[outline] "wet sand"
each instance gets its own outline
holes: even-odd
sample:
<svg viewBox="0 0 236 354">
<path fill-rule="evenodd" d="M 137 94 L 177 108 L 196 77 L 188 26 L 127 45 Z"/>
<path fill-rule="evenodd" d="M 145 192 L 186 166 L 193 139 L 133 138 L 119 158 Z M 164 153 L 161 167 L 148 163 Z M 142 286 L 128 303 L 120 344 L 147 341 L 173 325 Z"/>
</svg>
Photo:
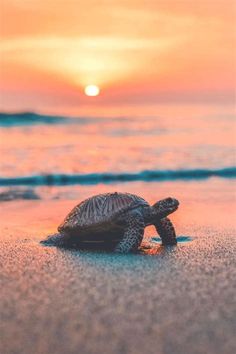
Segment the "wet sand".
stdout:
<svg viewBox="0 0 236 354">
<path fill-rule="evenodd" d="M 64 354 L 152 353 L 157 354 L 187 353 L 230 354 L 236 351 L 235 335 L 236 331 L 236 300 L 235 296 L 236 282 L 236 258 L 235 223 L 233 219 L 235 208 L 235 200 L 233 196 L 233 181 L 213 180 L 201 183 L 182 183 L 158 185 L 160 197 L 167 196 L 168 189 L 174 190 L 182 203 L 179 211 L 172 216 L 178 235 L 191 236 L 194 240 L 171 249 L 164 249 L 157 244 L 155 255 L 119 255 L 97 252 L 63 250 L 40 246 L 39 241 L 49 233 L 55 231 L 56 226 L 75 203 L 75 200 L 44 200 L 10 201 L 1 203 L 0 243 L 1 279 L 1 296 L 0 321 L 1 345 L 0 352 L 4 354 L 47 354 L 51 353 Z M 153 198 L 153 189 L 157 184 L 134 184 L 113 187 L 118 190 L 124 189 L 138 192 L 149 200 Z M 95 191 L 95 187 L 81 187 L 80 194 L 81 198 Z M 148 228 L 146 237 L 155 236 L 154 229 Z M 103 187 L 96 186 L 102 191 Z"/>
</svg>

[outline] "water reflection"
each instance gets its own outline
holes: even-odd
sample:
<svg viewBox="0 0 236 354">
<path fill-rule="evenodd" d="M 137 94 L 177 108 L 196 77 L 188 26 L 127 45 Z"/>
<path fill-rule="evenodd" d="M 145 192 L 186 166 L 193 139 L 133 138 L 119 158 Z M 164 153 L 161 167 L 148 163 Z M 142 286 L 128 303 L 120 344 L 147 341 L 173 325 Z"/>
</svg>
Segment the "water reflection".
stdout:
<svg viewBox="0 0 236 354">
<path fill-rule="evenodd" d="M 188 236 L 179 236 L 177 237 L 177 241 L 178 245 L 180 242 L 180 244 L 189 242 L 193 240 L 195 238 Z M 152 242 L 150 243 L 156 243 L 161 244 L 161 242 L 162 242 L 160 238 L 156 237 L 152 237 L 150 241 Z"/>
</svg>

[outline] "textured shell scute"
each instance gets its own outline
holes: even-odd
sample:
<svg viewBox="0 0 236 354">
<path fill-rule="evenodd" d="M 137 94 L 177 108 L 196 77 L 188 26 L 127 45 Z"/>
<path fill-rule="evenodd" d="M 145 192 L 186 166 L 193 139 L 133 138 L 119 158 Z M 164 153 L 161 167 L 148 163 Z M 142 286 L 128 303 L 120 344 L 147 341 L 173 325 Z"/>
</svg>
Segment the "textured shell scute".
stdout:
<svg viewBox="0 0 236 354">
<path fill-rule="evenodd" d="M 71 210 L 71 211 L 66 217 L 63 222 L 59 225 L 58 230 L 59 232 L 67 228 L 71 228 L 76 227 L 76 226 L 78 222 L 79 214 L 79 210 L 78 205 Z"/>
<path fill-rule="evenodd" d="M 75 207 L 68 215 L 64 221 L 59 227 L 59 231 L 65 229 L 72 229 L 78 227 L 83 227 L 90 226 L 101 223 L 105 222 L 110 220 L 124 211 L 131 208 L 141 205 L 147 206 L 148 204 L 144 199 L 138 196 L 132 194 L 126 193 L 119 193 L 109 193 L 97 195 L 87 199 L 82 202 Z"/>
</svg>

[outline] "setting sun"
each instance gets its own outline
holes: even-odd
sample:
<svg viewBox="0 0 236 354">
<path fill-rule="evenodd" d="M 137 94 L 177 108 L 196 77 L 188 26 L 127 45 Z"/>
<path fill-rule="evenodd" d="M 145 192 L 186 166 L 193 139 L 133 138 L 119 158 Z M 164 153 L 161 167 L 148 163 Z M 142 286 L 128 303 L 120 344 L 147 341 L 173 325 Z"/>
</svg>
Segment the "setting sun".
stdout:
<svg viewBox="0 0 236 354">
<path fill-rule="evenodd" d="M 87 86 L 86 86 L 84 91 L 87 96 L 98 96 L 100 92 L 100 90 L 98 86 L 94 85 L 89 85 Z"/>
</svg>

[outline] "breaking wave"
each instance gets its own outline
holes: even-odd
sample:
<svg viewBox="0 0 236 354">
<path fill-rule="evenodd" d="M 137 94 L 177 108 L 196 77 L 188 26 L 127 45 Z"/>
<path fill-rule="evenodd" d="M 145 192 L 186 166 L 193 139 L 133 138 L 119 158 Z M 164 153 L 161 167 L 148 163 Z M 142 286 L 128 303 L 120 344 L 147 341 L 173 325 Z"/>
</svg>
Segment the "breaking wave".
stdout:
<svg viewBox="0 0 236 354">
<path fill-rule="evenodd" d="M 23 176 L 7 178 L 7 177 L 0 178 L 0 186 L 9 186 L 26 185 L 35 186 L 46 185 L 44 186 L 53 185 L 71 185 L 76 184 L 87 185 L 103 183 L 118 183 L 136 181 L 143 181 L 147 182 L 154 181 L 181 180 L 195 180 L 206 179 L 211 177 L 232 178 L 236 178 L 236 167 L 226 167 L 228 168 L 216 169 L 193 169 L 171 170 L 150 170 L 133 173 L 101 173 L 79 174 L 53 174 L 41 175 Z"/>
<path fill-rule="evenodd" d="M 0 126 L 5 128 L 10 127 L 18 126 L 39 125 L 43 125 L 66 124 L 85 124 L 90 122 L 94 120 L 95 118 L 82 117 L 74 118 L 73 118 L 58 116 L 43 115 L 30 112 L 14 113 L 1 113 L 0 111 Z"/>
</svg>

